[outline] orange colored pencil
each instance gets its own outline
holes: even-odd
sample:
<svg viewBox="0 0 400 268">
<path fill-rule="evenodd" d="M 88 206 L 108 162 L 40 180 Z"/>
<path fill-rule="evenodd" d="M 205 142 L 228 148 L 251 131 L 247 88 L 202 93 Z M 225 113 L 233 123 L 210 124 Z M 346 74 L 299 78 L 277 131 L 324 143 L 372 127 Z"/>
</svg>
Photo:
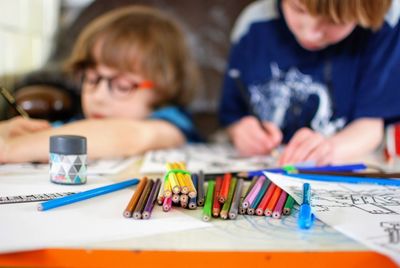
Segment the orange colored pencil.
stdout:
<svg viewBox="0 0 400 268">
<path fill-rule="evenodd" d="M 128 204 L 123 213 L 123 216 L 127 218 L 133 217 L 132 216 L 133 212 L 137 204 L 143 190 L 144 189 L 148 179 L 147 177 L 143 177 L 138 185 L 131 198 Z"/>
<path fill-rule="evenodd" d="M 276 187 L 276 186 L 272 181 L 268 188 L 264 196 L 261 201 L 256 210 L 256 214 L 260 216 L 264 215 L 264 213 L 275 189 Z"/>
<path fill-rule="evenodd" d="M 219 202 L 218 197 L 221 189 L 222 183 L 222 177 L 218 176 L 216 179 L 214 194 L 213 201 L 213 207 L 212 211 L 213 217 L 219 217 L 221 206 L 221 205 Z"/>
<path fill-rule="evenodd" d="M 271 216 L 277 202 L 282 191 L 283 190 L 279 187 L 275 187 L 275 189 L 271 198 L 264 212 L 264 215 L 267 216 Z"/>
<path fill-rule="evenodd" d="M 229 189 L 232 177 L 233 176 L 229 173 L 225 173 L 223 179 L 221 189 L 218 198 L 220 203 L 222 204 L 226 201 L 228 197 Z"/>
</svg>

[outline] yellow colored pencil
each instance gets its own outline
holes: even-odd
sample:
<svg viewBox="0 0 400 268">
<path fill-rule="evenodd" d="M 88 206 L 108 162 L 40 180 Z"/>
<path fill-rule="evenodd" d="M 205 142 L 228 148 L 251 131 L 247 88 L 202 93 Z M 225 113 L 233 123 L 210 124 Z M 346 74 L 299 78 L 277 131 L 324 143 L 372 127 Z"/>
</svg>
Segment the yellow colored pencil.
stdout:
<svg viewBox="0 0 400 268">
<path fill-rule="evenodd" d="M 176 194 L 179 194 L 181 191 L 181 185 L 178 179 L 177 178 L 176 174 L 172 173 L 169 173 L 168 178 L 168 179 L 170 183 L 172 192 Z M 171 163 L 167 163 L 166 165 L 167 167 L 167 171 L 174 169 Z"/>
<path fill-rule="evenodd" d="M 188 193 L 189 197 L 193 198 L 197 196 L 197 192 L 190 175 L 188 174 L 184 174 L 186 185 L 187 185 L 189 189 Z M 177 163 L 180 169 L 185 170 L 186 170 L 186 166 L 183 162 L 179 162 Z"/>
</svg>

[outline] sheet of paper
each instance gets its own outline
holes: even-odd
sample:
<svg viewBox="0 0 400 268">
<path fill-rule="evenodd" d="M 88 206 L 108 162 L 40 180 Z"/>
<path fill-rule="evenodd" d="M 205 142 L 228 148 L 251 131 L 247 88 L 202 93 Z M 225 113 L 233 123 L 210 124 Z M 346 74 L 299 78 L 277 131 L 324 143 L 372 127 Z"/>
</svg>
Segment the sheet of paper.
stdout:
<svg viewBox="0 0 400 268">
<path fill-rule="evenodd" d="M 106 159 L 89 161 L 87 171 L 89 175 L 100 175 L 115 174 L 123 170 L 136 161 L 141 158 L 138 156 L 131 156 L 133 157 L 124 158 Z M 18 164 L 0 164 L 0 174 L 26 174 L 49 173 L 49 164 L 41 164 L 23 163 Z"/>
<path fill-rule="evenodd" d="M 302 186 L 304 182 L 309 182 L 311 186 L 312 196 L 312 208 L 317 218 L 341 232 L 375 250 L 392 258 L 396 263 L 400 265 L 400 187 L 392 187 L 373 185 L 359 184 L 332 183 L 303 180 L 282 175 L 270 173 L 265 173 L 273 182 L 293 196 L 297 202 L 301 203 L 302 197 Z"/>
<path fill-rule="evenodd" d="M 25 203 L 0 205 L 0 253 L 55 247 L 71 248 L 80 247 L 84 244 L 132 238 L 162 233 L 166 233 L 210 226 L 209 224 L 178 211 L 171 213 L 164 213 L 158 208 L 149 220 L 136 220 L 123 218 L 122 213 L 133 194 L 133 187 L 43 212 L 37 210 L 37 203 Z M 114 183 L 100 178 L 96 182 L 95 178 L 88 179 L 88 184 L 80 186 L 65 186 L 52 184 L 41 176 L 32 176 L 24 178 L 6 178 L 0 181 L 0 196 L 39 193 L 47 193 L 71 191 L 82 191 Z"/>
<path fill-rule="evenodd" d="M 182 161 L 186 163 L 187 169 L 193 172 L 197 172 L 201 170 L 206 173 L 219 173 L 241 171 L 259 170 L 275 166 L 276 158 L 270 155 L 251 157 L 241 157 L 235 149 L 229 144 L 203 144 L 189 144 L 177 149 L 173 149 L 152 151 L 145 154 L 141 169 L 141 173 L 164 173 L 166 170 L 165 163 L 170 162 Z"/>
</svg>

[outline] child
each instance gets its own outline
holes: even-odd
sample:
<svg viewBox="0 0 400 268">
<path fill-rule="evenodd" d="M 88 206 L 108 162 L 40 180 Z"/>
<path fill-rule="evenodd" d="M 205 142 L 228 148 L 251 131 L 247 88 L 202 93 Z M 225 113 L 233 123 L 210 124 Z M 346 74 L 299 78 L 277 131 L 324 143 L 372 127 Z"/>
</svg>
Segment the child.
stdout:
<svg viewBox="0 0 400 268">
<path fill-rule="evenodd" d="M 195 137 L 195 132 L 191 121 L 180 107 L 188 102 L 196 86 L 197 70 L 190 56 L 181 30 L 171 18 L 154 9 L 138 6 L 117 9 L 99 17 L 86 27 L 78 39 L 67 66 L 82 82 L 81 100 L 84 119 L 69 123 L 61 127 L 38 131 L 13 137 L 3 137 L 0 141 L 0 162 L 48 161 L 50 135 L 69 134 L 86 136 L 88 141 L 88 156 L 93 159 L 103 157 L 118 157 L 141 153 L 150 150 L 178 146 Z"/>
<path fill-rule="evenodd" d="M 372 151 L 382 142 L 384 122 L 394 119 L 400 115 L 400 106 L 397 102 L 400 98 L 400 75 L 400 28 L 399 23 L 400 9 L 398 1 L 338 0 L 265 0 L 252 3 L 239 17 L 232 35 L 232 45 L 228 70 L 224 83 L 220 107 L 220 120 L 237 149 L 244 155 L 251 155 L 268 153 L 283 142 L 288 144 L 279 158 L 279 164 L 285 164 L 311 160 L 319 164 L 325 164 L 345 161 L 362 155 Z M 262 121 L 261 125 L 249 112 L 236 78 L 229 77 L 229 73 L 239 78 L 246 87 L 250 105 Z"/>
</svg>

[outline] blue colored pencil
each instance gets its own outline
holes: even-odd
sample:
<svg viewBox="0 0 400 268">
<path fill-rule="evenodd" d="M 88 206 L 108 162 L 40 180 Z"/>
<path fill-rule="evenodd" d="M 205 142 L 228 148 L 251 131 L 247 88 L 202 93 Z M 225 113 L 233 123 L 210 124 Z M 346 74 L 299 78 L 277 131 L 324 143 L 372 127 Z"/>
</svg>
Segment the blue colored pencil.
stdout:
<svg viewBox="0 0 400 268">
<path fill-rule="evenodd" d="M 281 173 L 286 173 L 289 171 L 297 171 L 302 172 L 300 171 L 331 172 L 349 172 L 363 170 L 367 169 L 367 165 L 360 163 L 356 163 L 358 164 L 340 165 L 329 165 L 323 166 L 303 167 L 289 166 L 285 166 L 281 168 L 275 168 L 260 170 L 239 173 L 238 176 L 248 177 L 259 176 L 263 175 L 265 171 L 266 172 Z"/>
<path fill-rule="evenodd" d="M 43 211 L 62 206 L 77 202 L 108 193 L 123 189 L 133 185 L 136 185 L 139 181 L 139 179 L 133 179 L 125 181 L 93 189 L 75 194 L 60 198 L 55 199 L 45 202 L 38 204 L 37 210 Z"/>
<path fill-rule="evenodd" d="M 400 181 L 398 180 L 394 180 L 390 179 L 362 177 L 344 176 L 333 176 L 325 175 L 305 174 L 287 174 L 287 176 L 293 177 L 295 178 L 312 180 L 316 181 L 333 182 L 340 183 L 363 184 L 375 184 L 389 186 L 400 186 Z"/>
</svg>

